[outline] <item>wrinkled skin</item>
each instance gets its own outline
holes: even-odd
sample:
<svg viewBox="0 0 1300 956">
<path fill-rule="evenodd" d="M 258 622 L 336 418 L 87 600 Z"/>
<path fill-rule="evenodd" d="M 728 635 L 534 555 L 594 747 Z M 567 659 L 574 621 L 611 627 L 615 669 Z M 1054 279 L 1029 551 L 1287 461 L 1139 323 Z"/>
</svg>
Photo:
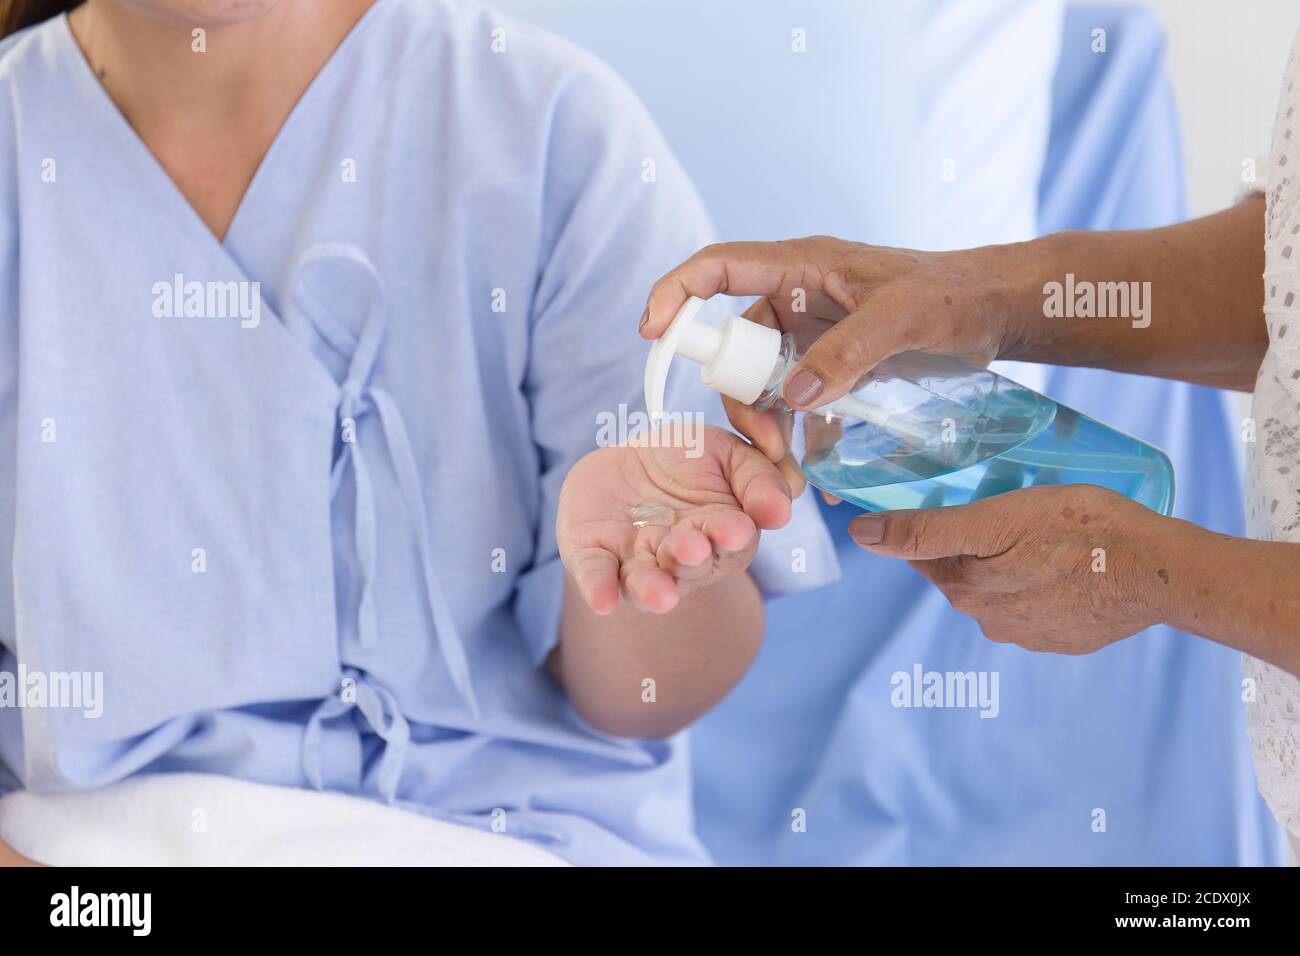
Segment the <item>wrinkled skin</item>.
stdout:
<svg viewBox="0 0 1300 956">
<path fill-rule="evenodd" d="M 1089 653 L 1159 622 L 1162 592 L 1169 588 L 1172 550 L 1179 547 L 1185 523 L 1165 518 L 1114 492 L 1090 484 L 1034 487 L 993 497 L 964 506 L 863 516 L 850 523 L 850 532 L 861 546 L 874 553 L 904 558 L 946 595 L 954 609 L 977 620 L 988 639 L 1034 650 L 1071 654 Z"/>
</svg>

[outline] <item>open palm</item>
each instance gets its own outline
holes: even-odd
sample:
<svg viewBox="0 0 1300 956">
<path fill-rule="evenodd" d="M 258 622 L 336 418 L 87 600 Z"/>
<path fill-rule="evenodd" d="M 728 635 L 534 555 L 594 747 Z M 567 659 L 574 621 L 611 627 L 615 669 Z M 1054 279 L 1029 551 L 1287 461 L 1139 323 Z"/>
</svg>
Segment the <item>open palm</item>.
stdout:
<svg viewBox="0 0 1300 956">
<path fill-rule="evenodd" d="M 724 429 L 707 427 L 693 449 L 660 433 L 624 445 L 596 450 L 578 461 L 567 475 L 560 498 L 556 530 L 560 555 L 589 607 L 598 614 L 609 614 L 618 604 L 620 592 L 642 609 L 657 613 L 671 612 L 683 595 L 748 568 L 757 547 L 760 529 L 781 528 L 790 518 L 789 488 L 777 469 L 751 445 Z"/>
</svg>

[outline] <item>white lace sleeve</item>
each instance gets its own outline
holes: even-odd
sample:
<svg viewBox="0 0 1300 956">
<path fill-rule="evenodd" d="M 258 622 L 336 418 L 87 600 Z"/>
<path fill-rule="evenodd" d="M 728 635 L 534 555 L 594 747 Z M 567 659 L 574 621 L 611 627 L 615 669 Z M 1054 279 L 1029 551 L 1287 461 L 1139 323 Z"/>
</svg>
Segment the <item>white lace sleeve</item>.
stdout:
<svg viewBox="0 0 1300 956">
<path fill-rule="evenodd" d="M 1300 184 L 1294 173 L 1300 155 L 1294 147 L 1300 136 L 1300 36 L 1298 32 L 1285 72 L 1268 161 L 1260 170 L 1259 181 L 1267 198 L 1265 288 L 1264 312 L 1270 343 L 1257 380 L 1252 413 L 1257 439 L 1248 446 L 1246 517 L 1253 538 L 1274 541 L 1300 541 L 1300 211 L 1297 207 Z M 1300 679 L 1276 667 L 1246 656 L 1243 667 L 1249 682 L 1246 695 L 1247 719 L 1260 792 L 1294 841 L 1300 837 Z M 1290 638 L 1300 640 L 1299 625 Z"/>
</svg>

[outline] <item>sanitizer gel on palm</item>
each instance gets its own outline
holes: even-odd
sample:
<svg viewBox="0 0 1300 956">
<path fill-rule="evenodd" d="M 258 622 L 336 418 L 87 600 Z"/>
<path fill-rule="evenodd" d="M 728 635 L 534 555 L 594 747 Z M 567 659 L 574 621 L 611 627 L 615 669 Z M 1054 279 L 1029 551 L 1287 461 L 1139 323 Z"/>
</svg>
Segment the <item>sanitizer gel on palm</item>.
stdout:
<svg viewBox="0 0 1300 956">
<path fill-rule="evenodd" d="M 1173 467 L 1163 452 L 999 375 L 946 357 L 914 352 L 893 356 L 861 379 L 847 395 L 811 411 L 791 411 L 780 396 L 785 377 L 798 360 L 793 337 L 734 315 L 717 327 L 694 321 L 704 301 L 691 297 L 652 348 L 645 370 L 646 407 L 653 422 L 662 418 L 667 373 L 673 357 L 680 354 L 700 364 L 704 383 L 740 402 L 784 412 L 789 448 L 814 486 L 873 512 L 957 505 L 1033 485 L 1083 483 L 1107 487 L 1167 516 L 1173 507 Z"/>
</svg>

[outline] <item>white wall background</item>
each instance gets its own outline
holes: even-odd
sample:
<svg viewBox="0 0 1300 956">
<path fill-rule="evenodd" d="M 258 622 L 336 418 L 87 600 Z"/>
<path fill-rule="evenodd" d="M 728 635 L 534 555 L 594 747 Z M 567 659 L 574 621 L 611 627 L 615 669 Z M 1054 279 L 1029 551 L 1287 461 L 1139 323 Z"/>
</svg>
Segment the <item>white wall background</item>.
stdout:
<svg viewBox="0 0 1300 956">
<path fill-rule="evenodd" d="M 1295 32 L 1300 25 L 1300 0 L 1147 0 L 1164 21 L 1168 36 L 1167 64 L 1178 100 L 1193 215 L 1208 213 L 1231 203 L 1239 186 L 1242 159 L 1266 153 L 1279 90 L 1280 79 Z"/>
</svg>

